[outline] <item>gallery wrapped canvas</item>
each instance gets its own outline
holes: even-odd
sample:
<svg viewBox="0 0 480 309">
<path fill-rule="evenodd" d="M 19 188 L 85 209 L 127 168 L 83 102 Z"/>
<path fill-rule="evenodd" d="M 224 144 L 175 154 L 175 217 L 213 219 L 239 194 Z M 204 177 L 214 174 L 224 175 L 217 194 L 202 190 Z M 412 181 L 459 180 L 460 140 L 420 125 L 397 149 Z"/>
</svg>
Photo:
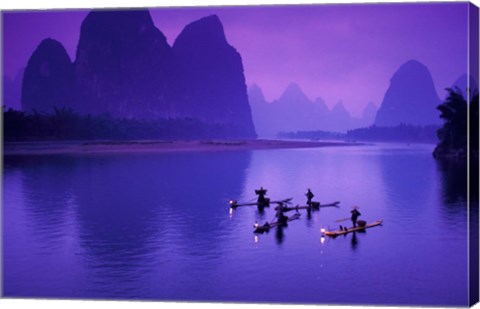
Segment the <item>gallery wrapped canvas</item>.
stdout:
<svg viewBox="0 0 480 309">
<path fill-rule="evenodd" d="M 3 119 L 2 150 L 2 297 L 15 299 L 126 300 L 185 302 L 468 307 L 478 302 L 479 285 L 478 136 L 479 30 L 478 7 L 468 1 L 449 2 L 256 5 L 163 7 L 2 10 L 2 93 Z"/>
</svg>

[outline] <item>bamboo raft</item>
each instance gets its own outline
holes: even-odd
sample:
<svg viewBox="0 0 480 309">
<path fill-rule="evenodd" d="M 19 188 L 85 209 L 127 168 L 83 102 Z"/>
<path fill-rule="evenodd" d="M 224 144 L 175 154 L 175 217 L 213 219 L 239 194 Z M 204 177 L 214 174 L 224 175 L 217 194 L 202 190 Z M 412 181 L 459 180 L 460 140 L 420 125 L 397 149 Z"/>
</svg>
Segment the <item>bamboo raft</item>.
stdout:
<svg viewBox="0 0 480 309">
<path fill-rule="evenodd" d="M 312 202 L 311 205 L 301 205 L 303 206 L 298 205 L 293 207 L 283 207 L 285 211 L 287 211 L 296 210 L 296 211 L 304 209 L 309 210 L 313 209 L 317 210 L 324 207 L 334 207 L 339 208 L 338 204 L 339 206 L 340 201 L 334 201 L 336 202 L 326 204 L 322 204 L 318 202 Z M 275 209 L 276 209 L 279 207 L 277 206 Z"/>
<path fill-rule="evenodd" d="M 297 213 L 291 216 L 284 222 L 273 221 L 269 223 L 267 222 L 263 225 L 254 224 L 254 233 L 260 233 L 267 232 L 272 228 L 284 226 L 286 226 L 288 222 L 295 220 L 300 218 L 300 213 Z"/>
<path fill-rule="evenodd" d="M 382 225 L 383 221 L 384 220 L 378 220 L 364 226 L 360 226 L 348 228 L 345 230 L 327 231 L 323 229 L 322 230 L 322 234 L 328 236 L 335 237 L 341 235 L 345 235 L 349 233 L 360 231 L 362 231 L 368 228 L 370 228 Z"/>
</svg>

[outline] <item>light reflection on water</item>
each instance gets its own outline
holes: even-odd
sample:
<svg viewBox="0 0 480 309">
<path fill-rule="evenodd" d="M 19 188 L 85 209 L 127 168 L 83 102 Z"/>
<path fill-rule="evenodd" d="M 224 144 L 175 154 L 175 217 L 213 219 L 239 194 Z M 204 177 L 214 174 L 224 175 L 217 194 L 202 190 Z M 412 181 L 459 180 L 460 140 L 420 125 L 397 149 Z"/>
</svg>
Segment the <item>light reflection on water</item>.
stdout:
<svg viewBox="0 0 480 309">
<path fill-rule="evenodd" d="M 16 157 L 5 157 L 3 210 L 4 224 L 4 296 L 27 297 L 94 298 L 237 301 L 356 304 L 467 305 L 467 215 L 460 169 L 440 165 L 431 158 L 432 146 L 379 145 L 370 146 L 202 153 L 186 153 L 151 155 Z M 305 190 L 311 188 L 317 201 L 325 203 L 341 200 L 340 208 L 322 208 L 309 214 L 302 210 L 300 219 L 290 222 L 287 227 L 257 235 L 253 233 L 253 224 L 274 220 L 274 206 L 259 210 L 255 207 L 241 207 L 229 210 L 228 200 L 254 201 L 254 189 L 265 186 L 271 199 L 293 198 L 293 205 L 306 203 Z M 384 220 L 384 226 L 332 239 L 321 235 L 321 228 L 337 229 L 337 219 L 348 217 L 351 205 L 359 205 L 363 221 Z M 263 280 L 269 283 L 257 286 Z"/>
</svg>

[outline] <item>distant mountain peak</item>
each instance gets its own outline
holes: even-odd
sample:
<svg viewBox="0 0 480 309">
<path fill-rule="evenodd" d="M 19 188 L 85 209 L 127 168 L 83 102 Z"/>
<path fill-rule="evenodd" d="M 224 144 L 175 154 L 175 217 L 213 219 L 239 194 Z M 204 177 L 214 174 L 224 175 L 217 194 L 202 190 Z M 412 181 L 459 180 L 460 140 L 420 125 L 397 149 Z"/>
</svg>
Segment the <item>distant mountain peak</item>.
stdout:
<svg viewBox="0 0 480 309">
<path fill-rule="evenodd" d="M 72 103 L 72 89 L 73 67 L 69 56 L 61 43 L 51 38 L 43 39 L 35 50 L 28 61 L 23 78 L 21 96 L 22 108 L 25 110 L 35 109 L 39 111 L 51 111 L 54 106 L 61 107 L 66 106 Z"/>
<path fill-rule="evenodd" d="M 365 107 L 364 110 L 370 109 L 374 110 L 378 110 L 378 107 L 371 101 L 369 101 Z"/>
<path fill-rule="evenodd" d="M 419 67 L 426 68 L 426 66 L 424 64 L 419 61 L 415 59 L 410 59 L 401 65 L 399 70 L 403 68 L 414 67 Z"/>
<path fill-rule="evenodd" d="M 324 98 L 318 97 L 314 100 L 313 104 L 314 108 L 314 113 L 318 115 L 318 117 L 322 117 L 329 114 L 327 113 L 331 112 L 323 99 Z"/>
<path fill-rule="evenodd" d="M 310 102 L 309 98 L 306 96 L 298 84 L 294 83 L 290 83 L 282 94 L 279 100 L 280 101 L 299 101 L 306 102 L 306 101 Z"/>
<path fill-rule="evenodd" d="M 369 123 L 374 121 L 375 119 L 376 114 L 378 111 L 378 107 L 371 101 L 369 101 L 362 111 L 362 117 L 367 120 L 368 120 Z"/>
<path fill-rule="evenodd" d="M 187 43 L 197 42 L 199 46 L 200 45 L 208 45 L 212 46 L 215 45 L 228 44 L 224 31 L 223 25 L 217 15 L 211 15 L 202 18 L 191 23 L 186 26 L 181 33 L 176 39 L 173 45 L 174 48 L 178 47 L 178 45 L 183 45 Z"/>
<path fill-rule="evenodd" d="M 327 111 L 329 110 L 327 105 L 323 99 L 322 97 L 318 97 L 313 101 L 314 105 L 319 106 L 323 109 L 327 110 Z"/>
<path fill-rule="evenodd" d="M 255 102 L 264 102 L 265 100 L 265 98 L 262 89 L 255 83 L 248 87 L 248 96 L 256 99 Z M 251 101 L 250 103 L 252 103 Z"/>
<path fill-rule="evenodd" d="M 346 111 L 346 109 L 344 105 L 343 100 L 339 100 L 334 106 L 332 110 L 342 110 Z"/>
<path fill-rule="evenodd" d="M 95 9 L 90 11 L 81 24 L 81 34 L 88 37 L 96 37 L 104 39 L 109 36 L 110 39 L 123 38 L 123 42 L 127 38 L 138 36 L 153 29 L 161 35 L 162 41 L 166 41 L 166 37 L 155 27 L 149 11 L 148 9 L 137 8 L 139 9 L 119 10 L 113 10 Z"/>
<path fill-rule="evenodd" d="M 201 127 L 217 126 L 227 138 L 256 138 L 248 97 L 241 55 L 227 42 L 222 24 L 216 15 L 207 16 L 191 23 L 184 28 L 172 47 L 167 43 L 165 35 L 155 26 L 148 9 L 110 10 L 95 10 L 89 12 L 82 22 L 77 47 L 75 63 L 72 63 L 61 44 L 51 39 L 44 40 L 30 58 L 23 81 L 24 89 L 22 95 L 23 105 L 26 109 L 49 110 L 53 107 L 72 107 L 77 113 L 94 115 L 108 114 L 114 118 L 146 120 L 157 119 L 191 119 Z M 206 135 L 218 134 L 212 131 Z"/>
<path fill-rule="evenodd" d="M 433 81 L 431 74 L 426 66 L 416 60 L 409 60 L 400 66 L 398 70 L 393 75 L 390 81 L 390 85 L 386 92 L 382 103 L 376 116 L 375 124 L 379 126 L 395 126 L 401 124 L 423 125 L 438 124 L 440 120 L 438 112 L 436 108 L 440 103 Z"/>
<path fill-rule="evenodd" d="M 211 14 L 213 15 L 206 16 L 192 23 L 192 24 L 197 23 L 202 23 L 205 25 L 207 25 L 213 29 L 216 30 L 220 31 L 221 29 L 221 34 L 225 34 L 223 32 L 223 25 L 219 18 L 216 14 Z"/>
<path fill-rule="evenodd" d="M 176 60 L 179 64 L 178 77 L 181 81 L 178 85 L 179 89 L 176 94 L 178 104 L 182 106 L 183 116 L 188 117 L 194 115 L 202 121 L 209 123 L 228 123 L 229 130 L 236 131 L 239 135 L 253 137 L 255 133 L 247 91 L 241 55 L 226 39 L 222 23 L 216 15 L 211 15 L 200 19 L 189 24 L 185 27 L 175 41 L 172 48 Z"/>
<path fill-rule="evenodd" d="M 397 70 L 395 75 L 400 75 L 405 73 L 405 71 L 421 70 L 428 71 L 428 68 L 424 64 L 417 60 L 413 59 L 411 59 L 402 64 Z"/>
<path fill-rule="evenodd" d="M 64 48 L 62 44 L 58 41 L 49 37 L 50 38 L 47 38 L 43 39 L 37 48 L 39 49 L 46 48 L 59 48 L 64 50 Z"/>
<path fill-rule="evenodd" d="M 292 91 L 302 92 L 301 87 L 296 83 L 293 82 L 289 84 L 286 89 L 285 92 Z"/>
<path fill-rule="evenodd" d="M 130 27 L 134 24 L 143 23 L 148 22 L 150 27 L 154 24 L 150 14 L 149 9 L 137 8 L 135 9 L 122 10 L 114 9 L 92 9 L 87 15 L 83 21 L 81 26 L 83 31 L 89 29 L 83 29 L 84 27 L 88 27 L 94 24 L 101 24 L 105 26 L 124 26 L 125 28 Z"/>
<path fill-rule="evenodd" d="M 258 91 L 262 91 L 261 87 L 258 84 L 254 83 L 249 86 L 249 90 Z"/>
<path fill-rule="evenodd" d="M 155 27 L 148 9 L 134 9 L 132 10 L 92 10 L 82 22 L 75 63 L 75 79 L 77 106 L 78 112 L 96 114 L 109 113 L 115 117 L 138 118 L 154 118 L 164 114 L 166 110 L 170 108 L 167 98 L 171 79 L 167 78 L 172 72 L 173 58 L 171 49 L 163 33 Z"/>
<path fill-rule="evenodd" d="M 408 60 L 408 61 L 401 65 L 397 71 L 396 71 L 391 80 L 393 82 L 402 79 L 400 82 L 404 82 L 403 80 L 407 79 L 412 77 L 412 75 L 420 77 L 427 79 L 430 78 L 431 80 L 431 74 L 428 68 L 417 60 Z"/>
<path fill-rule="evenodd" d="M 71 62 L 70 58 L 63 45 L 58 41 L 54 39 L 50 38 L 45 38 L 47 39 L 43 39 L 37 47 L 32 56 L 33 58 L 38 57 L 47 57 L 51 61 L 59 60 L 67 62 Z M 55 57 L 60 57 L 63 59 L 55 59 Z"/>
<path fill-rule="evenodd" d="M 346 119 L 350 117 L 350 113 L 347 110 L 344 105 L 343 100 L 341 100 L 337 102 L 332 109 L 331 113 L 337 117 L 341 117 Z"/>
</svg>

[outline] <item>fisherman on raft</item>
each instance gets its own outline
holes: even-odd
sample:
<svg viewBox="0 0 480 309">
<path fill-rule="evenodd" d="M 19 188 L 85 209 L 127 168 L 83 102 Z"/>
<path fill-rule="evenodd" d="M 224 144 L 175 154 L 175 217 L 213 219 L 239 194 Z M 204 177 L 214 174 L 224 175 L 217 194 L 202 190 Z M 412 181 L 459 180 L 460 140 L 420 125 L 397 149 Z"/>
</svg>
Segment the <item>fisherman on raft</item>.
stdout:
<svg viewBox="0 0 480 309">
<path fill-rule="evenodd" d="M 269 204 L 269 199 L 265 198 L 265 197 L 267 190 L 262 187 L 259 189 L 255 190 L 255 194 L 259 196 L 258 197 L 257 202 L 258 206 L 265 206 Z"/>
<path fill-rule="evenodd" d="M 307 205 L 310 206 L 311 206 L 313 197 L 314 197 L 314 195 L 311 191 L 309 187 L 307 190 L 307 193 L 305 194 L 307 198 Z"/>
<path fill-rule="evenodd" d="M 351 212 L 351 219 L 354 228 L 357 227 L 357 221 L 358 217 L 362 214 L 358 211 L 358 206 L 352 206 L 353 210 Z"/>
</svg>

